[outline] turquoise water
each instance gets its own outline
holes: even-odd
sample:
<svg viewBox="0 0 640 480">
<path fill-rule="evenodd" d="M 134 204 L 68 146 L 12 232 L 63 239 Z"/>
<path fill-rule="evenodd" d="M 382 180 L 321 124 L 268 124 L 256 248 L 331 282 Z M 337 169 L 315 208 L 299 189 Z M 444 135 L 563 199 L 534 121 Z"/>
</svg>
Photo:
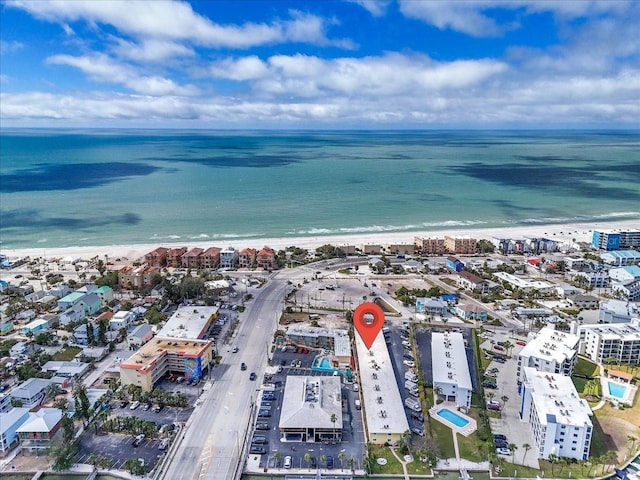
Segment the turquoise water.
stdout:
<svg viewBox="0 0 640 480">
<path fill-rule="evenodd" d="M 0 225 L 0 246 L 8 248 L 111 245 L 115 244 L 197 242 L 242 247 L 242 238 L 294 237 L 379 232 L 406 232 L 471 227 L 500 227 L 518 225 L 640 219 L 640 175 L 640 134 L 636 132 L 445 131 L 411 132 L 250 132 L 143 130 L 26 130 L 2 129 L 0 136 Z"/>
<path fill-rule="evenodd" d="M 623 399 L 625 395 L 627 387 L 623 385 L 611 382 L 608 382 L 608 385 L 609 395 L 619 399 Z"/>
<path fill-rule="evenodd" d="M 437 411 L 436 414 L 442 418 L 452 423 L 460 428 L 464 427 L 469 424 L 469 421 L 456 413 L 446 408 L 444 408 Z"/>
<path fill-rule="evenodd" d="M 332 372 L 339 371 L 331 366 L 331 363 L 328 358 L 324 357 L 320 358 L 321 357 L 316 357 L 312 364 L 312 370 L 317 371 L 328 372 Z"/>
</svg>

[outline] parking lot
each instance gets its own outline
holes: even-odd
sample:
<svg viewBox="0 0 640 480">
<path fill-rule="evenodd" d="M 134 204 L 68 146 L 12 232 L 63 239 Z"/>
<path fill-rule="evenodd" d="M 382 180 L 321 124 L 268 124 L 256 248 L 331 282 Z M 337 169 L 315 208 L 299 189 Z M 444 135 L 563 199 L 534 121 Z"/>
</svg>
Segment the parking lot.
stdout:
<svg viewBox="0 0 640 480">
<path fill-rule="evenodd" d="M 272 392 L 272 399 L 264 400 L 270 404 L 269 416 L 257 418 L 256 425 L 252 438 L 257 435 L 266 437 L 264 442 L 253 444 L 253 457 L 260 456 L 259 463 L 261 468 L 282 468 L 284 460 L 287 456 L 291 456 L 291 468 L 309 469 L 315 463 L 317 467 L 326 468 L 326 464 L 321 462 L 322 457 L 333 457 L 335 469 L 342 468 L 338 455 L 344 454 L 343 466 L 347 469 L 347 459 L 351 458 L 355 460 L 355 468 L 360 468 L 364 452 L 364 433 L 360 412 L 355 407 L 355 400 L 358 394 L 354 392 L 352 384 L 342 383 L 341 393 L 343 402 L 342 442 L 334 444 L 314 442 L 282 441 L 278 426 L 280 418 L 284 389 L 287 376 L 299 375 L 316 376 L 333 375 L 329 372 L 319 372 L 310 370 L 313 360 L 318 351 L 311 348 L 308 354 L 279 350 L 275 351 L 271 362 L 274 367 L 282 366 L 281 372 L 269 374 L 266 379 L 267 384 L 262 390 Z M 307 453 L 312 457 L 309 464 L 304 458 Z M 299 366 L 291 367 L 292 362 Z"/>
</svg>

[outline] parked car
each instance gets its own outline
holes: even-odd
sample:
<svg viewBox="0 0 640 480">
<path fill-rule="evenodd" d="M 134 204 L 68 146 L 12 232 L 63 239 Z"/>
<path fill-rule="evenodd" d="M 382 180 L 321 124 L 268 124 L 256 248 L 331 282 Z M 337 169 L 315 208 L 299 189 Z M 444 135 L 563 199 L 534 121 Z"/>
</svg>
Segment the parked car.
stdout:
<svg viewBox="0 0 640 480">
<path fill-rule="evenodd" d="M 129 408 L 131 409 L 129 410 L 135 410 L 140 406 L 140 402 L 138 401 L 134 401 L 136 402 L 133 402 Z"/>
<path fill-rule="evenodd" d="M 129 403 L 128 401 L 124 400 L 122 402 L 121 400 L 120 406 L 121 408 L 125 408 Z"/>
<path fill-rule="evenodd" d="M 252 381 L 256 380 L 257 376 L 255 372 L 251 372 L 249 377 L 251 381 Z"/>
<path fill-rule="evenodd" d="M 145 438 L 145 434 L 138 434 L 134 439 L 132 445 L 134 447 L 138 447 L 142 442 Z"/>
<path fill-rule="evenodd" d="M 415 362 L 411 360 L 405 360 L 407 359 L 403 360 L 403 364 L 408 367 L 413 368 L 415 367 Z"/>
<path fill-rule="evenodd" d="M 493 434 L 493 438 L 496 439 L 500 439 L 506 441 L 507 439 L 507 437 L 503 434 Z"/>
<path fill-rule="evenodd" d="M 495 345 L 492 347 L 496 350 L 502 351 L 506 349 L 503 346 L 499 345 Z"/>
<path fill-rule="evenodd" d="M 258 411 L 258 417 L 262 418 L 271 417 L 271 410 L 261 409 Z"/>
<path fill-rule="evenodd" d="M 327 469 L 333 469 L 334 467 L 334 460 L 332 456 L 327 456 L 327 460 L 326 461 L 327 465 Z"/>
<path fill-rule="evenodd" d="M 231 351 L 233 353 L 237 353 L 238 351 L 239 350 L 237 346 L 234 346 Z"/>
<path fill-rule="evenodd" d="M 424 418 L 421 414 L 416 412 L 412 412 L 411 415 L 412 418 L 422 423 L 423 421 L 424 423 Z"/>
<path fill-rule="evenodd" d="M 258 445 L 251 445 L 250 449 L 250 453 L 253 454 L 264 454 L 266 453 L 266 449 L 262 446 Z"/>
<path fill-rule="evenodd" d="M 285 456 L 283 465 L 285 469 L 290 469 L 292 466 L 292 457 L 290 456 Z"/>
<path fill-rule="evenodd" d="M 512 453 L 510 449 L 506 448 L 497 448 L 495 452 L 501 455 L 510 456 Z"/>
<path fill-rule="evenodd" d="M 516 341 L 516 344 L 520 346 L 526 346 L 526 342 L 522 341 Z"/>
<path fill-rule="evenodd" d="M 419 427 L 412 427 L 411 430 L 414 434 L 421 436 L 425 436 L 425 432 L 423 428 Z"/>
<path fill-rule="evenodd" d="M 495 411 L 500 411 L 501 409 L 501 408 L 500 404 L 493 403 L 489 403 L 488 405 L 487 403 L 487 409 Z"/>
<path fill-rule="evenodd" d="M 491 381 L 487 380 L 482 383 L 482 386 L 489 389 L 495 389 L 497 388 L 497 384 Z"/>
<path fill-rule="evenodd" d="M 309 461 L 310 468 L 314 468 L 313 469 L 317 468 L 317 462 L 316 458 L 312 456 Z"/>
<path fill-rule="evenodd" d="M 256 425 L 255 429 L 258 430 L 269 430 L 270 428 L 269 424 L 265 422 L 258 422 Z"/>
<path fill-rule="evenodd" d="M 243 371 L 247 370 L 247 367 L 245 363 L 243 361 L 241 364 L 241 370 Z"/>
</svg>

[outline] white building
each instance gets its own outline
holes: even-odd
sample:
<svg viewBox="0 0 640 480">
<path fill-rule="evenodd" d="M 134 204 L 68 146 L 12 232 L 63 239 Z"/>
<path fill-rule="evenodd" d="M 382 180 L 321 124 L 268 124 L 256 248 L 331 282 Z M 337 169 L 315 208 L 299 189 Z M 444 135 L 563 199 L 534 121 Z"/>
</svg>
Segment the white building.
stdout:
<svg viewBox="0 0 640 480">
<path fill-rule="evenodd" d="M 609 271 L 609 275 L 612 281 L 622 283 L 626 283 L 634 281 L 640 279 L 640 267 L 636 265 L 631 265 L 618 268 L 613 268 Z"/>
<path fill-rule="evenodd" d="M 580 460 L 588 459 L 593 429 L 593 425 L 590 418 L 592 412 L 587 402 L 579 397 L 570 377 L 559 374 L 540 372 L 532 368 L 523 368 L 522 400 L 519 414 L 521 420 L 530 424 L 533 441 L 532 447 L 538 458 L 548 459 L 552 455 Z"/>
<path fill-rule="evenodd" d="M 601 271 L 581 271 L 583 272 L 578 272 L 573 275 L 573 280 L 578 282 L 581 277 L 586 283 L 586 285 L 592 288 L 605 288 L 609 286 L 610 282 L 610 278 L 607 272 Z"/>
<path fill-rule="evenodd" d="M 220 251 L 220 258 L 219 269 L 233 269 L 237 268 L 239 259 L 239 252 L 233 247 L 230 246 Z"/>
<path fill-rule="evenodd" d="M 629 323 L 605 324 L 581 325 L 578 330 L 581 338 L 580 353 L 586 355 L 593 361 L 597 363 L 603 363 L 607 358 L 611 357 L 615 358 L 617 362 L 628 364 L 640 364 L 640 319 L 636 318 Z"/>
<path fill-rule="evenodd" d="M 618 266 L 636 265 L 640 264 L 640 252 L 633 250 L 620 250 L 618 251 L 611 251 L 603 253 L 601 257 L 604 263 L 611 265 Z"/>
<path fill-rule="evenodd" d="M 157 332 L 157 336 L 185 339 L 201 339 L 205 337 L 208 330 L 213 322 L 217 317 L 219 309 L 217 307 L 205 306 L 185 306 L 179 308 L 167 321 L 161 330 Z"/>
<path fill-rule="evenodd" d="M 517 379 L 522 380 L 522 376 L 524 368 L 533 368 L 542 372 L 557 373 L 570 376 L 573 372 L 576 363 L 579 344 L 579 336 L 568 333 L 556 331 L 551 324 L 541 329 L 523 348 L 518 355 Z"/>
<path fill-rule="evenodd" d="M 463 335 L 457 332 L 433 332 L 432 337 L 432 359 L 434 391 L 438 389 L 440 394 L 447 402 L 455 402 L 458 407 L 471 407 L 472 387 Z"/>
<path fill-rule="evenodd" d="M 109 330 L 116 331 L 120 330 L 122 328 L 128 329 L 133 323 L 136 319 L 135 312 L 121 310 L 116 312 L 113 316 L 109 321 Z"/>
<path fill-rule="evenodd" d="M 387 443 L 396 446 L 409 427 L 403 403 L 383 334 L 379 333 L 369 350 L 356 332 L 355 341 L 360 375 L 361 391 L 363 402 L 364 418 L 366 422 L 367 441 L 372 443 L 381 445 Z"/>
<path fill-rule="evenodd" d="M 507 283 L 513 287 L 516 287 L 526 292 L 536 291 L 542 294 L 552 294 L 556 291 L 554 285 L 543 281 L 526 279 L 521 277 L 504 272 L 497 272 L 493 274 L 498 280 Z"/>
<path fill-rule="evenodd" d="M 599 322 L 604 323 L 629 323 L 633 318 L 640 317 L 639 309 L 637 304 L 626 301 L 616 300 L 609 300 L 600 304 L 599 315 Z"/>
</svg>

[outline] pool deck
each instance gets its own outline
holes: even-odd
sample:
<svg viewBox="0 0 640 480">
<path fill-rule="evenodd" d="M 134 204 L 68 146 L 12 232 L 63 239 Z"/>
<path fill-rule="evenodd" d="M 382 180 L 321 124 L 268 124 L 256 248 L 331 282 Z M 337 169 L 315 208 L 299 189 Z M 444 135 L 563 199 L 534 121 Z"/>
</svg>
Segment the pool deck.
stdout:
<svg viewBox="0 0 640 480">
<path fill-rule="evenodd" d="M 434 406 L 429 411 L 430 416 L 444 425 L 452 429 L 452 433 L 459 433 L 467 437 L 477 430 L 477 425 L 476 420 L 458 411 L 455 403 L 449 402 L 444 402 Z M 469 423 L 463 427 L 459 427 L 438 415 L 437 412 L 443 408 L 446 408 L 467 420 Z"/>
<path fill-rule="evenodd" d="M 603 401 L 613 401 L 628 405 L 633 405 L 634 400 L 637 392 L 638 387 L 633 384 L 617 381 L 605 376 L 601 376 L 600 379 L 601 383 L 602 395 Z M 617 384 L 625 387 L 625 394 L 623 398 L 620 398 L 609 394 L 609 383 Z"/>
</svg>

